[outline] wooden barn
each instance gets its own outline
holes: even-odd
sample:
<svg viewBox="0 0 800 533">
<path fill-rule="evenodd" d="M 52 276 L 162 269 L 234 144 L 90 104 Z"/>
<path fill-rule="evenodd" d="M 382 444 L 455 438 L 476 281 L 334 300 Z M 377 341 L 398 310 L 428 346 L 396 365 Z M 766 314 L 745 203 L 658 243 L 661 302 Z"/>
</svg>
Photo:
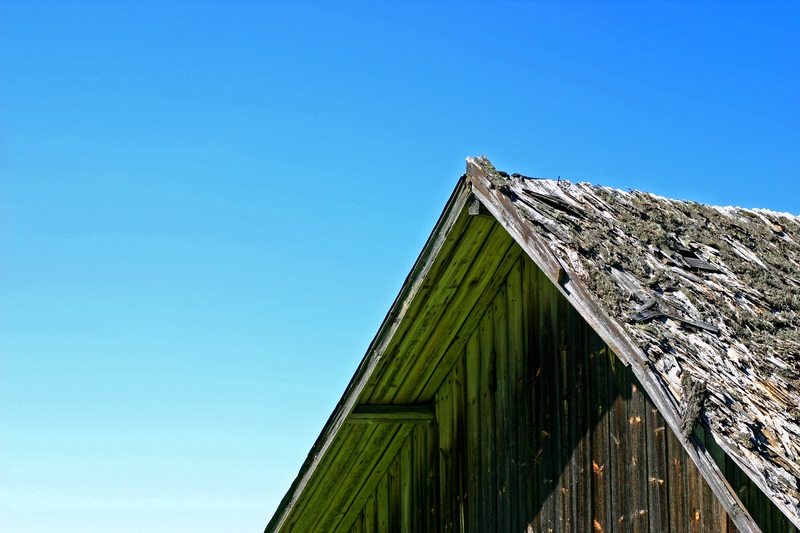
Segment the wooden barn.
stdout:
<svg viewBox="0 0 800 533">
<path fill-rule="evenodd" d="M 576 532 L 797 531 L 800 521 L 800 218 L 765 211 L 714 207 L 644 194 L 498 172 L 485 158 L 469 159 L 463 176 L 378 333 L 292 485 L 266 528 L 266 532 Z"/>
</svg>

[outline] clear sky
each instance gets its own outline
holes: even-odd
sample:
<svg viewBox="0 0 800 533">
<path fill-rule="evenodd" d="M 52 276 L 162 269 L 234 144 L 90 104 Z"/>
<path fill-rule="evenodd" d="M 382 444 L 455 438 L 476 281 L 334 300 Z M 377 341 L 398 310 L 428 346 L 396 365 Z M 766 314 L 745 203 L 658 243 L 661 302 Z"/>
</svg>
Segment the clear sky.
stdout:
<svg viewBox="0 0 800 533">
<path fill-rule="evenodd" d="M 258 532 L 266 525 L 359 362 L 471 156 L 486 155 L 500 170 L 638 189 L 699 202 L 800 212 L 800 2 L 316 2 L 62 1 L 0 2 L 0 529 L 5 532 Z"/>
</svg>

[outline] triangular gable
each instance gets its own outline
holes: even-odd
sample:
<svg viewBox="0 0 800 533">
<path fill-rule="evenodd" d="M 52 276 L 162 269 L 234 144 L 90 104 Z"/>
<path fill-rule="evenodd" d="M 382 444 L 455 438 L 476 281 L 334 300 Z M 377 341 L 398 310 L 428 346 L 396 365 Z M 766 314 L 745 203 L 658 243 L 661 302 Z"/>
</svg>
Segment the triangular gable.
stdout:
<svg viewBox="0 0 800 533">
<path fill-rule="evenodd" d="M 337 490 L 337 475 L 357 486 L 385 468 L 416 421 L 424 421 L 430 415 L 426 403 L 449 367 L 443 349 L 459 342 L 457 332 L 467 326 L 453 318 L 442 320 L 448 307 L 476 306 L 481 294 L 493 292 L 492 285 L 515 260 L 514 240 L 634 373 L 675 433 L 689 435 L 698 415 L 727 452 L 791 520 L 798 524 L 796 487 L 791 456 L 775 461 L 754 460 L 760 441 L 755 440 L 752 449 L 740 438 L 750 455 L 730 444 L 718 426 L 741 422 L 719 406 L 712 370 L 672 354 L 672 367 L 654 359 L 653 344 L 666 335 L 657 328 L 667 327 L 676 348 L 698 336 L 714 335 L 717 340 L 726 338 L 725 321 L 691 312 L 679 314 L 659 300 L 633 304 L 640 289 L 658 293 L 654 283 L 679 276 L 697 282 L 705 272 L 721 275 L 713 270 L 716 259 L 692 250 L 693 241 L 676 245 L 679 256 L 661 263 L 668 272 L 654 281 L 637 277 L 618 252 L 609 263 L 600 249 L 608 236 L 602 232 L 614 225 L 614 206 L 603 195 L 625 195 L 580 185 L 510 176 L 496 171 L 486 159 L 468 159 L 468 174 L 460 181 L 434 231 L 341 400 L 266 530 L 275 532 L 303 522 L 301 516 Z M 700 442 L 694 437 L 683 445 L 741 532 L 758 529 Z M 783 239 L 797 235 L 797 219 L 759 214 L 782 228 Z M 352 423 L 363 417 L 391 417 L 404 424 L 364 428 Z M 479 250 L 492 260 L 471 265 L 471 255 Z M 703 400 L 687 409 L 685 389 Z M 672 371 L 677 366 L 693 379 L 676 381 Z M 501 225 L 472 216 L 488 210 Z M 775 479 L 785 484 L 787 491 L 776 490 Z"/>
</svg>

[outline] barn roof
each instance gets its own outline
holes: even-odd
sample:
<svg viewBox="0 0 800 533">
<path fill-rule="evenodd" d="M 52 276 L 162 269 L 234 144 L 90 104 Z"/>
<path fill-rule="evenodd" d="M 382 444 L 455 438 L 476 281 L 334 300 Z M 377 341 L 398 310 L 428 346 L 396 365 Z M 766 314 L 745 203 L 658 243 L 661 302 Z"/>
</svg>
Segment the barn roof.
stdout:
<svg viewBox="0 0 800 533">
<path fill-rule="evenodd" d="M 800 217 L 763 210 L 711 206 L 663 198 L 637 191 L 626 192 L 580 183 L 529 178 L 497 172 L 486 159 L 469 160 L 474 190 L 493 213 L 534 240 L 541 256 L 538 263 L 549 263 L 558 283 L 568 291 L 570 278 L 586 289 L 594 321 L 617 324 L 626 339 L 618 354 L 652 377 L 652 384 L 678 409 L 683 435 L 688 435 L 697 421 L 706 426 L 724 450 L 795 524 L 800 523 L 800 314 Z"/>
<path fill-rule="evenodd" d="M 429 416 L 424 404 L 433 395 L 452 344 L 457 344 L 464 319 L 444 316 L 446 306 L 473 306 L 520 250 L 529 256 L 636 376 L 675 433 L 684 434 L 686 450 L 741 530 L 753 523 L 700 441 L 691 435 L 696 424 L 703 424 L 728 455 L 797 526 L 800 522 L 800 218 L 766 211 L 716 207 L 577 183 L 531 178 L 497 171 L 486 158 L 467 158 L 467 170 L 351 382 L 266 531 L 302 530 L 302 513 L 323 501 L 337 513 L 335 499 L 351 502 L 409 431 L 403 427 Z M 401 424 L 376 429 L 352 423 L 364 415 L 392 417 Z M 471 227 L 467 213 L 478 214 L 488 211 L 500 225 Z M 483 261 L 471 265 L 468 254 L 482 246 Z M 323 477 L 336 477 L 335 484 L 324 484 Z M 453 241 L 465 250 L 455 256 Z M 392 403 L 402 409 L 381 411 Z M 330 485 L 338 494 L 325 493 Z"/>
</svg>

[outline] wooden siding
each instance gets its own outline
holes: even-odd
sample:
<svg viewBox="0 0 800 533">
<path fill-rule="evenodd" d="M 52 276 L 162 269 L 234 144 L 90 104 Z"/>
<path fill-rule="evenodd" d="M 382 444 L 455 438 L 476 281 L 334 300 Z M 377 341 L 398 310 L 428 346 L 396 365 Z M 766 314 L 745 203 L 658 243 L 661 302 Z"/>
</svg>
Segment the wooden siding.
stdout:
<svg viewBox="0 0 800 533">
<path fill-rule="evenodd" d="M 356 498 L 350 508 L 338 510 L 347 517 L 336 530 L 357 532 L 434 531 L 450 532 L 617 531 L 665 532 L 736 531 L 722 507 L 629 368 L 624 366 L 530 260 L 520 256 L 493 294 L 484 294 L 491 305 L 477 305 L 456 336 L 462 340 L 437 385 L 434 398 L 436 422 L 411 428 L 372 489 Z M 789 522 L 706 436 L 705 443 L 720 460 L 722 468 L 765 531 L 789 530 Z M 393 394 L 407 401 L 402 389 L 418 391 L 431 386 L 432 379 L 425 383 L 405 383 Z"/>
</svg>

